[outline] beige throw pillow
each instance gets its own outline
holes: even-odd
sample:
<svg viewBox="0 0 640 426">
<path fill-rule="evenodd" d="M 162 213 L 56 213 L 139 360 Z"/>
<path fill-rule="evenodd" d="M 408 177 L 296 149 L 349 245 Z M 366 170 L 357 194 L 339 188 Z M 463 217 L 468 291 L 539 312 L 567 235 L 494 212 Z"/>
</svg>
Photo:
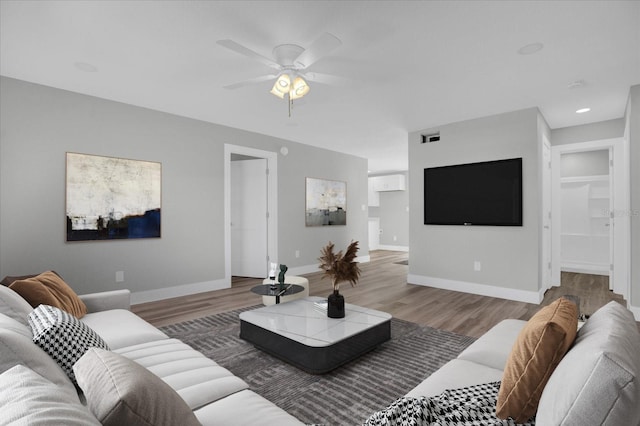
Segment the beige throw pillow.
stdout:
<svg viewBox="0 0 640 426">
<path fill-rule="evenodd" d="M 78 385 L 83 391 L 90 410 L 104 426 L 139 425 L 177 425 L 188 426 L 200 424 L 186 402 L 167 384 L 147 369 L 133 361 L 118 354 L 98 348 L 91 348 L 77 361 L 73 368 Z"/>
<path fill-rule="evenodd" d="M 8 287 L 21 295 L 33 308 L 43 304 L 57 307 L 79 318 L 83 317 L 87 312 L 86 306 L 73 290 L 62 278 L 52 271 L 47 271 L 35 277 L 15 281 Z"/>
<path fill-rule="evenodd" d="M 524 423 L 536 413 L 542 392 L 551 374 L 575 339 L 577 328 L 577 308 L 574 303 L 564 298 L 560 298 L 551 304 L 539 310 L 527 323 L 518 336 L 506 364 L 497 400 L 496 413 L 499 418 L 504 419 L 510 417 L 519 423 Z"/>
</svg>

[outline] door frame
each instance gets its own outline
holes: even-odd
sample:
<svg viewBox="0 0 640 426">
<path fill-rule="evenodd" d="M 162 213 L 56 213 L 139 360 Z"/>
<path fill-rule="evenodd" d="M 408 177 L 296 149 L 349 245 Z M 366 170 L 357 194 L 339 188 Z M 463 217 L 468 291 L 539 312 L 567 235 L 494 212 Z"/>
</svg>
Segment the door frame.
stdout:
<svg viewBox="0 0 640 426">
<path fill-rule="evenodd" d="M 542 135 L 542 149 L 541 156 L 542 168 L 541 211 L 541 233 L 540 237 L 541 251 L 540 273 L 541 287 L 545 291 L 552 287 L 553 283 L 552 264 L 552 256 L 553 252 L 552 245 L 552 230 L 553 226 L 552 219 L 552 167 L 552 147 L 549 139 L 546 135 Z M 545 233 L 548 233 L 547 238 L 545 238 Z M 544 155 L 548 152 L 548 158 Z"/>
<path fill-rule="evenodd" d="M 629 256 L 630 250 L 629 225 L 629 216 L 623 213 L 628 211 L 629 197 L 628 149 L 625 138 L 614 138 L 602 140 L 552 146 L 552 159 L 551 164 L 552 176 L 551 180 L 552 202 L 552 281 L 553 285 L 559 286 L 561 269 L 560 260 L 560 227 L 558 221 L 561 217 L 560 202 L 560 159 L 562 154 L 610 149 L 610 169 L 611 195 L 613 209 L 610 213 L 610 224 L 612 228 L 610 246 L 613 250 L 613 254 L 610 259 L 611 264 L 610 277 L 610 289 L 628 299 L 630 294 L 629 285 Z"/>
<path fill-rule="evenodd" d="M 230 196 L 231 174 L 231 154 L 237 154 L 266 159 L 267 163 L 267 204 L 266 208 L 267 214 L 267 259 L 265 259 L 265 277 L 268 273 L 268 266 L 269 260 L 277 260 L 278 247 L 277 212 L 278 201 L 277 192 L 277 153 L 241 146 L 229 144 L 224 144 L 224 216 L 225 272 L 225 281 L 230 287 L 231 283 L 231 215 Z"/>
</svg>

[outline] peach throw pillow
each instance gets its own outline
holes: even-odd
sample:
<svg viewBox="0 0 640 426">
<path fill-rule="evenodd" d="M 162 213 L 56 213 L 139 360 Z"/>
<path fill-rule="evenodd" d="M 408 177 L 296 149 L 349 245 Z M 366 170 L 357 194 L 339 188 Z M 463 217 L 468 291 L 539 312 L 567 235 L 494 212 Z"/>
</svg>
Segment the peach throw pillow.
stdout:
<svg viewBox="0 0 640 426">
<path fill-rule="evenodd" d="M 536 412 L 542 392 L 550 376 L 575 339 L 577 330 L 577 306 L 567 299 L 561 298 L 541 309 L 529 320 L 518 336 L 507 361 L 498 395 L 496 410 L 497 417 L 503 419 L 510 417 L 518 423 L 523 423 L 530 419 Z"/>
<path fill-rule="evenodd" d="M 54 306 L 71 314 L 78 318 L 82 317 L 87 313 L 87 309 L 84 303 L 64 280 L 52 271 L 47 271 L 37 276 L 27 279 L 14 281 L 9 287 L 20 295 L 34 308 L 42 304 L 47 305 Z"/>
</svg>

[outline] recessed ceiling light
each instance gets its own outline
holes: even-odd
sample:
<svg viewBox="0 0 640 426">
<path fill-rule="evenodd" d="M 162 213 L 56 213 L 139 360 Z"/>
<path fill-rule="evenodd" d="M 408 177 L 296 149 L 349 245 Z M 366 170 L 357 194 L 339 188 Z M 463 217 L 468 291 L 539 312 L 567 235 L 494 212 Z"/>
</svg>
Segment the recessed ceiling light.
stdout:
<svg viewBox="0 0 640 426">
<path fill-rule="evenodd" d="M 524 46 L 520 48 L 517 52 L 522 55 L 530 55 L 536 53 L 541 50 L 544 46 L 542 43 L 538 42 L 534 43 L 532 43 Z"/>
<path fill-rule="evenodd" d="M 592 109 L 590 108 L 586 107 L 588 108 L 583 108 L 576 110 L 576 113 L 580 114 L 588 112 Z"/>
<path fill-rule="evenodd" d="M 586 84 L 586 82 L 585 81 L 581 79 L 582 80 L 577 80 L 570 83 L 569 83 L 567 87 L 570 89 L 580 88 L 585 86 Z"/>
<path fill-rule="evenodd" d="M 98 68 L 91 64 L 83 62 L 75 62 L 74 65 L 78 70 L 85 72 L 97 72 Z"/>
</svg>

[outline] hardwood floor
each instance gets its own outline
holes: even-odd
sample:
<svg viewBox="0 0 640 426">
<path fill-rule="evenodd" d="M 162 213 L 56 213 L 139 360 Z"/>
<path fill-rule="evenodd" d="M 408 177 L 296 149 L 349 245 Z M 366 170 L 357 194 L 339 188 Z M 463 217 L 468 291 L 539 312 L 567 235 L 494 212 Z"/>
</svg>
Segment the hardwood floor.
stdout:
<svg viewBox="0 0 640 426">
<path fill-rule="evenodd" d="M 626 306 L 626 302 L 619 296 L 609 291 L 606 278 L 590 275 L 563 273 L 561 286 L 550 289 L 545 295 L 543 302 L 539 305 L 408 284 L 406 280 L 408 269 L 406 262 L 409 254 L 403 252 L 381 251 L 371 251 L 371 262 L 361 264 L 362 273 L 358 286 L 353 288 L 343 282 L 340 289 L 347 302 L 387 312 L 397 318 L 474 337 L 478 337 L 501 320 L 508 318 L 529 319 L 540 307 L 550 303 L 561 295 L 571 294 L 579 297 L 581 313 L 590 314 L 610 300 L 615 300 Z M 261 297 L 250 292 L 251 287 L 260 283 L 263 279 L 243 278 L 234 278 L 231 288 L 136 305 L 132 306 L 132 311 L 157 327 L 240 308 L 261 304 Z M 325 297 L 332 291 L 329 279 L 321 279 L 322 274 L 318 272 L 305 275 L 309 280 L 310 295 Z"/>
</svg>

